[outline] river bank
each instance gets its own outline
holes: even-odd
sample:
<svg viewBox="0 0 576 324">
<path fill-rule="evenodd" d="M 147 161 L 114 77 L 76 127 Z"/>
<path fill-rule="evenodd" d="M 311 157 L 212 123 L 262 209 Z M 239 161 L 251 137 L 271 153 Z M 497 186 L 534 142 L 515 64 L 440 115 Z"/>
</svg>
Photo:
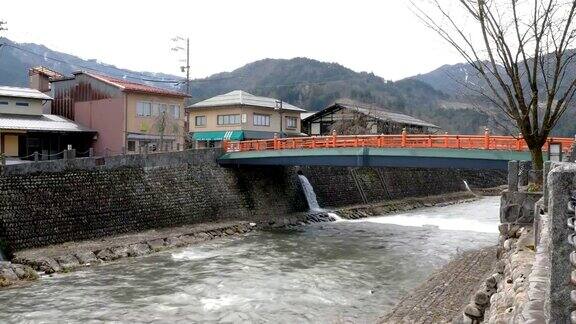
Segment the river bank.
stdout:
<svg viewBox="0 0 576 324">
<path fill-rule="evenodd" d="M 492 270 L 496 262 L 496 245 L 484 248 L 465 252 L 457 256 L 449 263 L 433 274 L 423 283 L 406 296 L 386 315 L 379 320 L 379 324 L 411 323 L 415 324 L 434 323 L 462 322 L 462 312 L 469 298 L 478 288 L 479 284 Z"/>
<path fill-rule="evenodd" d="M 167 322 L 189 321 L 194 322 L 327 323 L 372 323 L 396 305 L 401 299 L 458 255 L 481 247 L 490 246 L 497 241 L 497 222 L 498 198 L 492 197 L 465 203 L 441 207 L 431 207 L 348 221 L 314 223 L 304 226 L 250 231 L 241 235 L 229 235 L 179 248 L 169 249 L 141 257 L 124 259 L 93 267 L 82 267 L 68 273 L 56 273 L 33 284 L 0 292 L 0 303 L 5 307 L 0 317 L 2 323 L 39 322 Z"/>
<path fill-rule="evenodd" d="M 239 221 L 217 222 L 145 231 L 136 233 L 106 237 L 102 239 L 68 243 L 16 252 L 13 258 L 11 267 L 25 267 L 29 273 L 31 268 L 41 274 L 64 273 L 89 266 L 99 265 L 126 258 L 143 256 L 169 249 L 183 247 L 229 236 L 236 236 L 243 235 L 257 229 L 270 229 L 286 227 L 292 228 L 308 224 L 336 220 L 324 212 L 318 213 L 297 213 L 258 223 Z M 445 206 L 477 200 L 477 196 L 469 192 L 459 192 L 435 196 L 401 199 L 375 204 L 359 205 L 336 209 L 332 210 L 344 219 L 356 219 L 414 210 L 421 208 L 436 206 Z M 21 278 L 15 277 L 10 271 L 0 272 L 0 282 L 4 283 L 2 287 L 35 280 L 37 277 L 26 276 Z"/>
</svg>

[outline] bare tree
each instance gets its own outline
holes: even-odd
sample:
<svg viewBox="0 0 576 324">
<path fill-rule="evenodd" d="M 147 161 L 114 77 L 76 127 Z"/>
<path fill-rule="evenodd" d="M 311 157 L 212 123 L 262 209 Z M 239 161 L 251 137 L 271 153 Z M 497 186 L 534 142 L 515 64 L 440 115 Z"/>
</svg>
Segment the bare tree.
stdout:
<svg viewBox="0 0 576 324">
<path fill-rule="evenodd" d="M 531 153 L 534 169 L 543 169 L 543 156 L 542 149 L 555 125 L 572 103 L 576 89 L 576 76 L 572 63 L 576 53 L 572 48 L 576 33 L 574 22 L 576 0 L 447 0 L 464 14 L 455 15 L 450 12 L 448 3 L 441 0 L 430 0 L 418 4 L 412 2 L 413 10 L 425 24 L 436 32 L 446 41 L 472 66 L 480 80 L 480 84 L 467 84 L 466 87 L 485 98 L 513 121 L 521 133 Z M 466 19 L 468 23 L 461 23 L 461 19 Z"/>
<path fill-rule="evenodd" d="M 164 138 L 166 134 L 173 134 L 178 137 L 181 132 L 181 128 L 177 120 L 165 109 L 162 109 L 159 113 L 155 118 L 154 122 L 153 127 L 159 136 L 158 150 L 161 151 L 164 149 Z"/>
</svg>

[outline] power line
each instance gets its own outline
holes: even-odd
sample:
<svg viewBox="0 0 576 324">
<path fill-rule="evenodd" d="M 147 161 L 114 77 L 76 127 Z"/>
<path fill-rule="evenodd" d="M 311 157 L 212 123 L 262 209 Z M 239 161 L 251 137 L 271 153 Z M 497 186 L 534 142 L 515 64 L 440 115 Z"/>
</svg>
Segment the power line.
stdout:
<svg viewBox="0 0 576 324">
<path fill-rule="evenodd" d="M 6 43 L 0 43 L 0 48 L 3 46 L 10 47 L 42 58 L 64 64 L 71 66 L 76 66 L 88 70 L 103 73 L 99 70 L 90 67 L 51 57 L 40 54 L 35 52 L 12 44 Z M 138 77 L 136 74 L 128 74 L 124 73 L 125 77 L 133 79 L 147 82 L 162 83 L 172 83 L 178 85 L 186 83 L 186 79 L 153 79 L 148 76 L 140 73 Z M 198 83 L 219 81 L 231 79 L 243 78 L 243 76 L 232 76 L 230 77 L 218 78 L 206 79 L 190 80 L 190 82 L 194 82 Z"/>
<path fill-rule="evenodd" d="M 188 82 L 193 83 L 198 83 L 215 82 L 234 79 L 241 79 L 245 77 L 244 75 L 215 78 L 210 78 L 191 80 L 187 81 L 186 79 L 157 79 L 149 78 L 149 76 L 142 74 L 135 74 L 123 73 L 123 77 L 146 82 L 175 84 L 177 86 L 184 84 Z M 51 57 L 8 43 L 0 43 L 0 50 L 3 46 L 12 48 L 49 60 L 71 66 L 76 66 L 80 68 L 101 73 L 103 73 L 100 70 L 80 64 L 72 63 L 68 61 Z M 300 81 L 288 84 L 273 85 L 253 87 L 250 89 L 261 89 L 276 88 L 289 87 L 303 84 L 310 85 L 319 85 L 337 82 L 349 81 L 363 79 L 360 77 L 355 77 L 353 78 L 347 78 L 313 82 L 307 81 Z"/>
<path fill-rule="evenodd" d="M 71 66 L 76 66 L 80 68 L 101 73 L 101 71 L 97 69 L 83 65 L 69 62 L 64 60 L 51 57 L 41 54 L 35 52 L 12 44 L 6 43 L 0 43 L 0 46 L 4 46 L 16 49 L 45 59 L 64 64 Z M 153 79 L 143 74 L 138 75 L 134 74 L 123 73 L 125 77 L 144 81 L 162 83 L 179 83 L 183 81 L 182 79 Z"/>
</svg>

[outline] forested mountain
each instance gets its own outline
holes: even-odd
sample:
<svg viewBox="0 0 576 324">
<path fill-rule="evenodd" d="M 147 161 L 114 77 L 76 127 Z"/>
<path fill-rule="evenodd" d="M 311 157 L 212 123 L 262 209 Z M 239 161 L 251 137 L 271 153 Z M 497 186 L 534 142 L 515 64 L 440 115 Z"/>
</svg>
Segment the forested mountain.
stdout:
<svg viewBox="0 0 576 324">
<path fill-rule="evenodd" d="M 480 133 L 487 126 L 499 133 L 508 131 L 502 126 L 508 122 L 499 115 L 498 110 L 492 107 L 483 100 L 472 95 L 459 85 L 462 81 L 474 83 L 479 81 L 471 68 L 464 64 L 450 65 L 443 66 L 432 72 L 393 82 L 371 73 L 354 71 L 336 63 L 328 63 L 306 58 L 292 59 L 265 59 L 248 64 L 233 71 L 218 73 L 207 78 L 191 80 L 191 93 L 195 102 L 219 94 L 238 89 L 244 90 L 254 94 L 279 98 L 310 111 L 322 109 L 338 99 L 345 98 L 381 106 L 392 111 L 409 114 L 436 124 L 451 133 Z M 27 70 L 33 66 L 42 65 L 65 74 L 78 70 L 90 70 L 133 81 L 142 82 L 164 87 L 184 89 L 183 82 L 154 82 L 150 80 L 182 80 L 181 77 L 159 73 L 143 72 L 136 72 L 101 63 L 96 60 L 85 60 L 68 54 L 56 52 L 38 44 L 16 44 L 5 38 L 0 38 L 0 44 L 7 44 L 0 48 L 0 84 L 19 86 L 27 86 Z M 570 136 L 576 132 L 576 124 L 567 121 L 575 115 L 572 111 L 559 126 L 559 134 Z"/>
<path fill-rule="evenodd" d="M 70 74 L 75 71 L 83 70 L 97 72 L 119 78 L 125 78 L 135 81 L 144 78 L 173 80 L 182 78 L 162 73 L 142 72 L 135 72 L 130 70 L 118 68 L 113 65 L 102 63 L 95 59 L 84 60 L 76 56 L 51 50 L 45 46 L 31 43 L 16 43 L 4 37 L 0 37 L 0 85 L 7 85 L 24 87 L 28 85 L 28 69 L 37 66 L 44 66 L 63 74 Z M 164 83 L 164 87 L 170 87 L 175 88 L 177 84 L 169 83 Z"/>
</svg>

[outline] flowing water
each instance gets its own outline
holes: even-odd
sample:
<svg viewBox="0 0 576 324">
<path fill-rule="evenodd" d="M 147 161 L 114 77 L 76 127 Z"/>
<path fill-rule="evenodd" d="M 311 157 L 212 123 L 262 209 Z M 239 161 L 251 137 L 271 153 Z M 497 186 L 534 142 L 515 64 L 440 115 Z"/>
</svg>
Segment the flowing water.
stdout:
<svg viewBox="0 0 576 324">
<path fill-rule="evenodd" d="M 316 195 L 312 186 L 306 176 L 300 174 L 298 176 L 302 186 L 302 188 L 311 211 L 323 211 L 323 210 L 319 205 Z"/>
<path fill-rule="evenodd" d="M 458 205 L 430 208 L 399 214 L 361 220 L 314 224 L 297 230 L 267 231 L 254 232 L 246 236 L 223 239 L 143 257 L 44 278 L 30 286 L 0 291 L 0 323 L 38 323 L 117 322 L 123 323 L 146 322 L 171 323 L 339 323 L 343 322 L 370 323 L 390 309 L 401 297 L 419 284 L 434 271 L 445 264 L 460 251 L 496 244 L 499 199 L 494 197 Z"/>
</svg>

